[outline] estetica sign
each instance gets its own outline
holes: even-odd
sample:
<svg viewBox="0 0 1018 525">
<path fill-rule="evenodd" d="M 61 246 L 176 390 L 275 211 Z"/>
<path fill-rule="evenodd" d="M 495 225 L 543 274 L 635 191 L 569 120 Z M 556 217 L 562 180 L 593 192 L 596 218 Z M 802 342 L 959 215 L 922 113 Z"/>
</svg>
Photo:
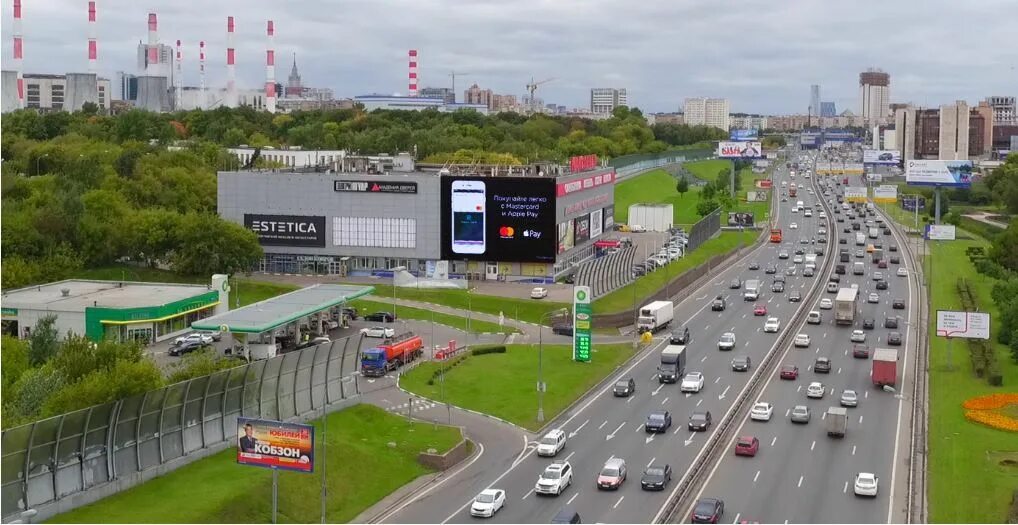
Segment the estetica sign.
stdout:
<svg viewBox="0 0 1018 525">
<path fill-rule="evenodd" d="M 318 247 L 325 247 L 325 216 L 272 215 L 244 214 L 244 226 L 257 234 L 260 245 L 267 246 Z"/>
<path fill-rule="evenodd" d="M 417 182 L 379 181 L 366 181 L 336 180 L 334 183 L 334 191 L 339 192 L 389 193 L 410 194 L 417 194 Z"/>
</svg>

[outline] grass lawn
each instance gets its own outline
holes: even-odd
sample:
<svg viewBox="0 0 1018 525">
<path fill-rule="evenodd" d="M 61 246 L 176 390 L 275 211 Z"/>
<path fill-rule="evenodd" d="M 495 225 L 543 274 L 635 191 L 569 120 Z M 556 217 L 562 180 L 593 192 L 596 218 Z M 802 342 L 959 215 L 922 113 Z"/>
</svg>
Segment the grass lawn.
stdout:
<svg viewBox="0 0 1018 525">
<path fill-rule="evenodd" d="M 719 177 L 719 173 L 721 169 L 729 170 L 732 162 L 728 160 L 713 159 L 715 160 L 705 160 L 693 162 L 688 162 L 683 165 L 685 169 L 698 178 L 707 181 L 715 181 Z"/>
<path fill-rule="evenodd" d="M 317 441 L 327 440 L 327 522 L 344 524 L 399 487 L 431 471 L 416 461 L 417 453 L 432 448 L 445 452 L 461 440 L 460 429 L 426 424 L 414 424 L 374 406 L 362 404 L 331 414 L 328 421 L 328 432 L 323 436 L 320 421 L 315 421 Z M 236 450 L 231 448 L 93 504 L 54 517 L 51 521 L 61 523 L 267 523 L 271 521 L 271 470 L 262 468 L 236 465 Z M 279 471 L 278 521 L 282 523 L 317 523 L 320 519 L 321 458 L 313 474 Z M 396 442 L 396 448 L 386 447 L 387 442 Z"/>
<path fill-rule="evenodd" d="M 745 202 L 747 191 L 756 191 L 755 179 L 765 176 L 752 173 L 752 168 L 743 168 L 739 173 L 739 179 L 740 185 L 737 191 L 736 206 L 724 206 L 722 210 L 722 219 L 727 220 L 727 212 L 752 212 L 757 222 L 763 222 L 769 218 L 770 202 Z M 685 168 L 699 178 L 709 181 L 715 181 L 719 178 L 721 169 L 725 170 L 725 177 L 729 177 L 730 161 L 726 160 L 706 160 L 684 164 Z"/>
<path fill-rule="evenodd" d="M 539 324 L 544 314 L 563 308 L 571 308 L 570 304 L 540 300 L 509 298 L 472 293 L 468 294 L 466 290 L 452 289 L 419 289 L 402 287 L 397 290 L 396 298 L 439 304 L 454 308 L 497 315 L 501 312 L 507 318 Z M 371 284 L 375 289 L 374 295 L 392 297 L 393 291 L 392 284 Z M 391 306 L 386 306 L 382 310 L 391 310 Z M 397 316 L 401 307 L 397 306 Z M 548 324 L 547 318 L 543 321 Z"/>
<path fill-rule="evenodd" d="M 633 308 L 634 296 L 634 286 L 636 299 L 638 306 L 643 299 L 660 289 L 671 279 L 687 270 L 698 266 L 706 262 L 709 258 L 728 251 L 741 245 L 750 245 L 759 234 L 753 230 L 743 232 L 723 232 L 718 236 L 706 242 L 685 257 L 677 260 L 662 268 L 641 277 L 634 282 L 594 301 L 593 306 L 594 313 L 599 314 L 615 313 Z"/>
<path fill-rule="evenodd" d="M 462 363 L 446 372 L 445 387 L 446 399 L 452 404 L 496 416 L 531 430 L 539 429 L 543 424 L 537 422 L 537 390 L 538 345 L 507 345 L 507 353 L 470 356 Z M 594 345 L 591 363 L 578 363 L 573 361 L 570 345 L 545 345 L 543 352 L 544 379 L 547 385 L 544 401 L 546 421 L 550 421 L 590 388 L 615 370 L 617 366 L 631 356 L 633 351 L 631 344 Z M 425 362 L 403 376 L 399 385 L 412 392 L 436 400 L 441 399 L 441 388 L 438 381 L 431 385 L 426 384 L 441 363 Z"/>
<path fill-rule="evenodd" d="M 409 319 L 425 321 L 434 320 L 435 323 L 452 327 L 460 330 L 467 331 L 467 318 L 418 308 L 397 305 L 397 316 L 401 319 Z M 470 319 L 470 333 L 512 333 L 520 331 L 511 326 L 500 326 L 496 323 L 482 320 Z M 358 299 L 349 303 L 349 305 L 357 308 L 361 314 L 382 311 L 392 312 L 392 304 L 368 300 Z"/>
<path fill-rule="evenodd" d="M 120 280 L 142 282 L 186 283 L 191 284 L 207 284 L 210 279 L 202 277 L 180 275 L 172 271 L 123 265 L 116 265 L 107 267 L 81 270 L 73 278 L 101 280 Z M 296 286 L 244 279 L 236 278 L 231 280 L 233 302 L 239 294 L 239 305 L 244 306 L 295 290 Z M 236 307 L 236 303 L 230 305 L 231 309 Z"/>
<path fill-rule="evenodd" d="M 628 224 L 628 213 L 630 205 L 637 203 L 660 203 L 673 205 L 673 224 L 693 224 L 700 219 L 696 212 L 697 195 L 700 189 L 691 185 L 687 194 L 680 195 L 675 188 L 677 179 L 664 170 L 657 169 L 638 176 L 627 179 L 617 184 L 615 191 L 615 210 L 614 219 L 617 223 Z"/>
</svg>

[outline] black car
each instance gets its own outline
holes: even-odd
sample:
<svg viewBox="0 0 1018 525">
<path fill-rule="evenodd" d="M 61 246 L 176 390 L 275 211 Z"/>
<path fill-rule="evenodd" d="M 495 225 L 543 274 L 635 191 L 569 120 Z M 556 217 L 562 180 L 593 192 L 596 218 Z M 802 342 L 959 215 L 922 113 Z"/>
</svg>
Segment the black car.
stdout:
<svg viewBox="0 0 1018 525">
<path fill-rule="evenodd" d="M 892 308 L 895 309 L 905 309 L 905 305 L 906 303 L 904 299 L 903 299 L 897 298 L 899 299 L 894 299 L 892 303 Z"/>
<path fill-rule="evenodd" d="M 711 311 L 724 311 L 726 308 L 726 301 L 724 297 L 719 294 L 713 301 L 711 307 Z"/>
<path fill-rule="evenodd" d="M 887 340 L 888 345 L 896 346 L 900 346 L 902 343 L 902 333 L 895 331 L 889 333 Z"/>
<path fill-rule="evenodd" d="M 796 249 L 794 253 L 797 255 L 804 255 L 805 253 L 805 249 L 800 247 Z"/>
<path fill-rule="evenodd" d="M 838 223 L 844 223 L 844 217 L 840 216 L 838 216 L 836 220 L 837 220 Z M 835 213 L 839 213 L 841 212 L 837 212 Z"/>
<path fill-rule="evenodd" d="M 342 314 L 351 320 L 357 320 L 359 316 L 356 308 L 350 307 L 343 307 L 341 310 Z"/>
<path fill-rule="evenodd" d="M 852 228 L 854 231 L 858 231 L 862 228 L 861 227 L 860 223 L 856 222 L 853 222 L 852 224 Z"/>
<path fill-rule="evenodd" d="M 883 230 L 883 235 L 885 235 L 886 236 L 891 234 L 891 230 L 890 229 L 885 227 Z"/>
<path fill-rule="evenodd" d="M 653 433 L 651 432 L 664 433 L 669 429 L 672 423 L 672 418 L 669 412 L 664 410 L 658 410 L 650 413 L 647 417 L 644 427 L 646 433 Z"/>
<path fill-rule="evenodd" d="M 840 276 L 845 274 L 845 266 L 840 264 L 835 267 L 835 273 L 830 276 L 829 281 L 831 282 L 840 283 L 841 278 Z"/>
<path fill-rule="evenodd" d="M 791 302 L 801 302 L 802 299 L 801 294 L 798 290 L 792 290 L 788 295 L 788 300 Z"/>
<path fill-rule="evenodd" d="M 887 281 L 882 279 L 876 282 L 876 289 L 879 290 L 886 290 L 888 289 L 888 285 Z"/>
<path fill-rule="evenodd" d="M 693 412 L 689 419 L 688 428 L 691 431 L 707 431 L 712 423 L 712 420 L 710 411 L 698 411 Z"/>
<path fill-rule="evenodd" d="M 832 367 L 831 360 L 826 357 L 817 357 L 814 364 L 813 369 L 815 373 L 830 373 Z"/>
<path fill-rule="evenodd" d="M 751 270 L 759 270 L 760 266 L 758 262 L 755 261 L 750 263 L 749 268 Z"/>
<path fill-rule="evenodd" d="M 771 291 L 774 293 L 780 293 L 784 292 L 784 282 L 782 281 L 774 281 L 771 287 Z"/>
<path fill-rule="evenodd" d="M 770 265 L 765 269 L 765 273 L 768 274 L 775 274 L 777 273 L 777 269 L 775 265 Z"/>
<path fill-rule="evenodd" d="M 741 288 L 743 283 L 742 283 L 741 279 L 737 278 L 735 278 L 730 281 L 729 288 L 732 289 L 739 289 Z"/>
<path fill-rule="evenodd" d="M 397 318 L 390 312 L 377 312 L 363 316 L 365 321 L 374 322 L 381 322 L 385 323 L 392 322 Z"/>
<path fill-rule="evenodd" d="M 751 364 L 751 358 L 748 356 L 741 356 L 733 358 L 731 366 L 733 371 L 737 371 L 744 372 L 749 371 Z"/>
<path fill-rule="evenodd" d="M 838 243 L 843 245 L 847 245 L 847 239 L 844 237 L 840 237 Z"/>
<path fill-rule="evenodd" d="M 863 329 L 870 330 L 874 329 L 875 327 L 875 319 L 871 318 L 865 318 L 863 321 Z"/>
<path fill-rule="evenodd" d="M 636 389 L 636 384 L 634 378 L 629 378 L 627 379 L 623 379 L 616 382 L 613 388 L 613 395 L 616 397 L 627 397 L 634 393 Z"/>
<path fill-rule="evenodd" d="M 890 245 L 889 248 L 889 252 L 896 252 L 898 251 L 898 247 L 895 245 Z"/>
<path fill-rule="evenodd" d="M 700 498 L 697 502 L 693 510 L 691 518 L 693 523 L 719 523 L 722 518 L 724 511 L 724 503 L 722 500 L 713 498 Z"/>
<path fill-rule="evenodd" d="M 573 336 L 573 327 L 571 323 L 557 323 L 552 326 L 552 332 L 556 334 L 568 336 Z"/>
<path fill-rule="evenodd" d="M 890 329 L 897 329 L 899 326 L 898 318 L 893 316 L 885 317 L 884 327 Z"/>
<path fill-rule="evenodd" d="M 691 340 L 690 333 L 688 327 L 683 327 L 683 328 L 674 330 L 671 334 L 670 339 L 670 343 L 676 345 L 688 345 Z"/>
<path fill-rule="evenodd" d="M 181 356 L 185 354 L 199 350 L 205 346 L 207 346 L 198 341 L 185 341 L 178 344 L 175 344 L 169 348 L 168 353 L 171 356 Z"/>
<path fill-rule="evenodd" d="M 672 476 L 672 469 L 668 463 L 662 465 L 658 464 L 651 464 L 644 472 L 641 481 L 641 487 L 645 490 L 662 490 L 670 483 Z"/>
<path fill-rule="evenodd" d="M 891 256 L 889 259 L 889 260 L 891 264 L 900 264 L 900 260 L 898 256 Z"/>
</svg>

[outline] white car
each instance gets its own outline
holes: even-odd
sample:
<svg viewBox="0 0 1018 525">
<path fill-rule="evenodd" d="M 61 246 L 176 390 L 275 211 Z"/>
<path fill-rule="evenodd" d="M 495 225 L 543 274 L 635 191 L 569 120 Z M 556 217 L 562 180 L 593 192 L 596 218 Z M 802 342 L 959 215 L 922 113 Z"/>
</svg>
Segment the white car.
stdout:
<svg viewBox="0 0 1018 525">
<path fill-rule="evenodd" d="M 792 229 L 798 229 L 798 227 L 797 223 L 793 222 L 791 222 L 789 228 Z"/>
<path fill-rule="evenodd" d="M 826 212 L 822 212 L 819 214 L 819 218 L 822 219 L 827 219 L 827 215 Z M 829 193 L 824 194 L 828 196 L 829 196 Z"/>
<path fill-rule="evenodd" d="M 689 392 L 696 393 L 700 392 L 704 385 L 704 376 L 699 372 L 690 372 L 682 379 L 680 387 L 680 392 Z"/>
<path fill-rule="evenodd" d="M 770 403 L 764 402 L 758 402 L 753 405 L 750 416 L 752 420 L 761 421 L 769 421 L 773 412 L 773 407 Z"/>
<path fill-rule="evenodd" d="M 213 343 L 214 339 L 211 334 L 207 333 L 194 332 L 194 333 L 179 337 L 175 340 L 175 344 L 180 345 L 186 343 L 198 343 L 202 345 L 210 345 Z"/>
<path fill-rule="evenodd" d="M 766 333 L 775 333 L 779 331 L 780 325 L 780 321 L 775 317 L 771 317 L 766 320 L 763 330 Z"/>
<path fill-rule="evenodd" d="M 825 388 L 822 383 L 818 382 L 811 382 L 807 388 L 806 394 L 808 398 L 823 399 L 825 392 Z"/>
<path fill-rule="evenodd" d="M 872 473 L 859 472 L 856 477 L 854 484 L 854 491 L 855 495 L 862 496 L 877 497 L 879 478 Z"/>
<path fill-rule="evenodd" d="M 492 517 L 497 512 L 503 508 L 506 500 L 506 496 L 504 491 L 499 489 L 485 489 L 477 496 L 471 506 L 470 512 L 471 516 L 480 517 Z"/>
<path fill-rule="evenodd" d="M 820 309 L 832 309 L 833 307 L 833 301 L 828 298 L 823 298 L 822 300 L 821 298 L 819 305 Z"/>
<path fill-rule="evenodd" d="M 735 347 L 736 341 L 735 334 L 731 332 L 727 332 L 722 334 L 719 340 L 718 345 L 719 350 L 731 350 Z"/>
<path fill-rule="evenodd" d="M 874 281 L 878 281 L 883 280 L 883 276 L 882 272 L 877 271 L 872 274 L 872 280 Z"/>
<path fill-rule="evenodd" d="M 852 331 L 850 338 L 851 342 L 861 343 L 865 342 L 866 335 L 864 331 L 856 329 Z"/>
<path fill-rule="evenodd" d="M 904 277 L 908 276 L 907 269 L 903 267 L 899 267 L 896 272 L 896 275 L 900 277 Z"/>
<path fill-rule="evenodd" d="M 553 457 L 564 448 L 567 437 L 566 433 L 561 429 L 553 429 L 544 435 L 538 443 L 537 448 L 537 452 L 538 456 Z"/>
<path fill-rule="evenodd" d="M 362 328 L 360 332 L 364 337 L 381 338 L 386 338 L 393 337 L 396 331 L 392 328 L 378 326 Z"/>
<path fill-rule="evenodd" d="M 821 324 L 822 319 L 820 311 L 814 310 L 808 313 L 806 320 L 808 324 Z"/>
<path fill-rule="evenodd" d="M 630 225 L 629 229 L 630 229 L 631 232 L 636 233 L 643 233 L 647 231 L 647 230 L 644 226 L 640 225 Z"/>
<path fill-rule="evenodd" d="M 778 255 L 779 259 L 787 259 L 789 258 L 789 254 L 787 251 L 783 250 L 781 251 L 779 251 Z"/>
<path fill-rule="evenodd" d="M 879 303 L 879 295 L 876 293 L 871 293 L 868 295 L 867 302 L 870 303 Z"/>
<path fill-rule="evenodd" d="M 808 347 L 811 341 L 809 335 L 804 333 L 800 333 L 795 336 L 793 345 L 798 348 L 804 347 Z"/>
<path fill-rule="evenodd" d="M 573 473 L 571 466 L 568 461 L 562 460 L 557 460 L 545 468 L 540 475 L 535 485 L 535 492 L 542 494 L 552 494 L 557 495 L 561 494 L 563 490 L 571 484 Z"/>
<path fill-rule="evenodd" d="M 544 287 L 536 287 L 532 289 L 530 296 L 533 299 L 540 299 L 548 297 L 548 289 Z"/>
</svg>

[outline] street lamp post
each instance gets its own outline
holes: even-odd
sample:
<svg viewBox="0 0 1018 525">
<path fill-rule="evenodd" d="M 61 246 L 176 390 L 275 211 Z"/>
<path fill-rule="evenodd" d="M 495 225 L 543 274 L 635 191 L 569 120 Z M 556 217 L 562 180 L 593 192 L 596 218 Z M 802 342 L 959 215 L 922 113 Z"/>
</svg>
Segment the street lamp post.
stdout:
<svg viewBox="0 0 1018 525">
<path fill-rule="evenodd" d="M 563 308 L 553 311 L 547 312 L 540 317 L 539 322 L 539 351 L 538 374 L 537 388 L 538 396 L 538 406 L 537 419 L 539 423 L 544 423 L 545 417 L 543 407 L 543 396 L 546 389 L 543 380 L 543 321 L 548 317 L 564 313 L 568 310 Z M 575 330 L 575 325 L 573 329 Z"/>
<path fill-rule="evenodd" d="M 397 272 L 401 271 L 406 270 L 406 266 L 397 266 L 392 268 L 393 275 L 392 280 L 393 296 L 392 313 L 394 326 L 395 326 L 396 316 L 396 303 L 397 299 L 396 292 L 397 288 L 396 281 L 396 276 Z"/>
</svg>

